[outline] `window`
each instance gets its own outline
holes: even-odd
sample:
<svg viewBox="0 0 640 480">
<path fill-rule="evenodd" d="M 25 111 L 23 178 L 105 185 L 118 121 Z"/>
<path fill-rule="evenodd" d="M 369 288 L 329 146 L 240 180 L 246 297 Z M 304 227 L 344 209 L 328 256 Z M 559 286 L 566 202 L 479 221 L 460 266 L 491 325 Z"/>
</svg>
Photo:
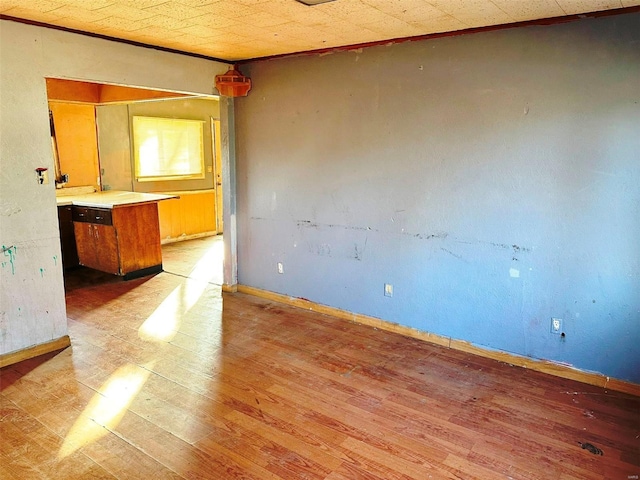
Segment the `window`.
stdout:
<svg viewBox="0 0 640 480">
<path fill-rule="evenodd" d="M 133 136 L 135 175 L 137 180 L 141 182 L 147 181 L 170 180 L 201 179 L 205 177 L 204 162 L 203 132 L 204 121 L 138 116 L 133 116 Z"/>
</svg>

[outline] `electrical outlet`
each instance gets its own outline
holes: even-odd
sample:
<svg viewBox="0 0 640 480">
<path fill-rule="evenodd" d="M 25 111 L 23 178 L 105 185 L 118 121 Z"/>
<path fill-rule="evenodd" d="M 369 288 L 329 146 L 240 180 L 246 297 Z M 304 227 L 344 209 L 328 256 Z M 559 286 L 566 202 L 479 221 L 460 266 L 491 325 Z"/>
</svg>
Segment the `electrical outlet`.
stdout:
<svg viewBox="0 0 640 480">
<path fill-rule="evenodd" d="M 552 318 L 551 321 L 551 333 L 556 334 L 560 334 L 562 331 L 562 319 L 558 318 Z"/>
<path fill-rule="evenodd" d="M 393 286 L 394 285 L 385 283 L 384 286 L 384 295 L 388 297 L 392 297 L 393 295 Z"/>
<path fill-rule="evenodd" d="M 277 264 L 277 268 L 278 274 L 283 274 L 284 272 L 283 264 L 282 262 L 278 262 Z"/>
</svg>

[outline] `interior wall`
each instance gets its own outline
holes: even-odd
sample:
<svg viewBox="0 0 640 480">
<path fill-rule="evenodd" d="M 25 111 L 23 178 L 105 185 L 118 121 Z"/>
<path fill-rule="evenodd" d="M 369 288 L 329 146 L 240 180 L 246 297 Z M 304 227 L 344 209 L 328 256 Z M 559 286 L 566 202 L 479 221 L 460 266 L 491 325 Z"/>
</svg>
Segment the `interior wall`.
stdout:
<svg viewBox="0 0 640 480">
<path fill-rule="evenodd" d="M 238 246 L 238 283 L 313 301 L 498 350 L 561 363 L 640 383 L 640 182 L 640 14 L 627 14 L 547 26 L 533 26 L 383 46 L 322 56 L 299 56 L 252 63 L 242 67 L 254 84 L 249 97 L 236 99 Z M 551 317 L 562 318 L 564 336 L 550 333 Z M 384 296 L 384 283 L 393 284 L 393 297 Z M 276 262 L 283 262 L 284 274 L 278 274 Z"/>
<path fill-rule="evenodd" d="M 114 105 L 102 105 L 96 106 L 96 114 L 98 146 L 102 186 L 103 190 L 114 190 L 133 191 L 133 178 L 132 169 L 128 106 L 124 103 Z"/>
<path fill-rule="evenodd" d="M 219 103 L 217 99 L 191 98 L 131 103 L 126 105 L 106 105 L 96 107 L 99 137 L 100 162 L 103 175 L 103 184 L 105 189 L 120 189 L 126 185 L 135 191 L 144 192 L 160 192 L 214 188 L 214 157 L 211 119 L 220 119 Z M 203 138 L 204 144 L 205 178 L 201 180 L 194 180 L 139 182 L 135 179 L 133 168 L 133 154 L 131 142 L 131 122 L 133 116 L 143 116 L 200 120 L 204 122 Z"/>
<path fill-rule="evenodd" d="M 216 74 L 224 73 L 229 68 L 226 64 L 49 29 L 4 20 L 0 20 L 0 149 L 0 244 L 3 248 L 0 272 L 0 354 L 12 352 L 60 338 L 67 333 L 66 315 L 54 184 L 45 77 L 68 78 L 88 81 L 130 85 L 201 94 L 213 94 L 213 80 Z M 50 182 L 42 186 L 37 182 L 35 170 L 39 167 L 49 168 Z"/>
<path fill-rule="evenodd" d="M 49 107 L 53 115 L 55 129 L 57 150 L 61 174 L 69 174 L 69 180 L 64 187 L 93 186 L 96 190 L 100 190 L 99 179 L 98 152 L 97 143 L 95 109 L 94 105 L 73 103 L 55 102 L 49 102 Z"/>
</svg>

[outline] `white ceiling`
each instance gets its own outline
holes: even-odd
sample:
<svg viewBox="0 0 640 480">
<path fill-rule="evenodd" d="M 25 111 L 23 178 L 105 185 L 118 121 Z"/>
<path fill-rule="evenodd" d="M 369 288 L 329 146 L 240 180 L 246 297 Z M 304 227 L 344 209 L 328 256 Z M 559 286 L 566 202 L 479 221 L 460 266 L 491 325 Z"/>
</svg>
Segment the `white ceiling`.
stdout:
<svg viewBox="0 0 640 480">
<path fill-rule="evenodd" d="M 392 39 L 463 30 L 467 29 L 639 6 L 640 0 L 340 0 L 315 6 L 305 6 L 293 0 L 0 0 L 0 14 L 22 19 L 230 61 L 353 45 Z"/>
</svg>

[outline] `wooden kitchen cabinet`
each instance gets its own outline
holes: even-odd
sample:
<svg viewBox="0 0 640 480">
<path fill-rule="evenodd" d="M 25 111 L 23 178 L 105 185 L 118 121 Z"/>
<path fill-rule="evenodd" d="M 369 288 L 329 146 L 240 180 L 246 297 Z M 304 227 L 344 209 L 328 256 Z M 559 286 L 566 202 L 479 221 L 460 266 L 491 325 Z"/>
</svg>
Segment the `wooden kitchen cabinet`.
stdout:
<svg viewBox="0 0 640 480">
<path fill-rule="evenodd" d="M 121 276 L 129 279 L 162 271 L 162 262 L 157 203 L 151 203 L 124 205 L 111 208 L 73 207 L 74 230 L 79 260 L 80 264 L 94 269 Z"/>
<path fill-rule="evenodd" d="M 79 260 L 80 264 L 98 270 L 118 275 L 120 274 L 119 252 L 116 234 L 114 227 L 97 224 L 80 222 L 75 222 L 74 227 Z"/>
</svg>

